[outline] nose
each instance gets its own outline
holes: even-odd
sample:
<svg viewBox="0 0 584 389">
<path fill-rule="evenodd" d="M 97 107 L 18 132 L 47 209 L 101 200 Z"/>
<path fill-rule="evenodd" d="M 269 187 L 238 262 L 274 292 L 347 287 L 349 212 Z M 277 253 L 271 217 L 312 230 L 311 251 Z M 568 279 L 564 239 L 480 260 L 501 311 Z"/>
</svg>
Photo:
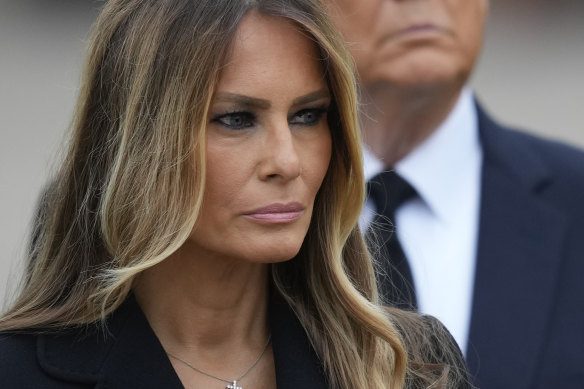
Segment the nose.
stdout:
<svg viewBox="0 0 584 389">
<path fill-rule="evenodd" d="M 278 179 L 284 181 L 288 181 L 297 178 L 301 172 L 301 167 L 300 158 L 294 140 L 294 136 L 286 120 L 282 123 L 272 124 L 269 129 L 266 129 L 262 153 L 263 155 L 259 170 L 261 180 L 273 180 Z"/>
</svg>

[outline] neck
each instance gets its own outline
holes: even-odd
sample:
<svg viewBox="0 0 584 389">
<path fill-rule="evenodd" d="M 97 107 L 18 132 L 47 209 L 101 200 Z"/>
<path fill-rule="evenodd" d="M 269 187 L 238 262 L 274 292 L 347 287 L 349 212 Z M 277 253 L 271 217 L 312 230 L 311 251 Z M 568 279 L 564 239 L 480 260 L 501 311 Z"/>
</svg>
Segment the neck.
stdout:
<svg viewBox="0 0 584 389">
<path fill-rule="evenodd" d="M 188 241 L 180 250 L 159 264 L 143 272 L 137 281 L 134 292 L 151 326 L 165 348 L 174 354 L 187 355 L 196 350 L 198 355 L 216 356 L 224 359 L 224 352 L 229 350 L 258 349 L 264 345 L 268 336 L 267 319 L 267 292 L 268 265 L 244 262 L 222 258 L 201 257 L 190 251 Z"/>
<path fill-rule="evenodd" d="M 421 143 L 431 135 L 448 116 L 456 103 L 461 91 L 460 86 L 402 87 L 404 88 L 386 85 L 375 85 L 361 90 L 362 99 L 364 103 L 362 121 L 364 141 L 376 157 L 383 161 L 386 167 L 392 166 L 407 155 Z"/>
</svg>

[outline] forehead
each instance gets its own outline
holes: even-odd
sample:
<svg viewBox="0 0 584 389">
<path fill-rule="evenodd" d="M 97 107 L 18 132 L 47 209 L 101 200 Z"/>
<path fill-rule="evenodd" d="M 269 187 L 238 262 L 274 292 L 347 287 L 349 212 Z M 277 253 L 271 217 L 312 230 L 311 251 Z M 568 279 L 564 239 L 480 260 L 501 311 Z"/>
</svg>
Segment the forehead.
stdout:
<svg viewBox="0 0 584 389">
<path fill-rule="evenodd" d="M 285 87 L 293 82 L 300 83 L 323 83 L 323 69 L 320 53 L 316 44 L 299 25 L 286 18 L 263 14 L 254 10 L 244 16 L 238 28 L 233 41 L 231 50 L 226 59 L 226 64 L 222 70 L 219 87 L 230 83 L 231 87 L 241 83 L 241 88 L 257 89 L 258 86 L 264 86 L 274 83 L 281 87 Z"/>
<path fill-rule="evenodd" d="M 281 17 L 263 14 L 253 9 L 245 15 L 238 28 L 233 43 L 233 49 L 231 55 L 232 59 L 245 55 L 250 59 L 257 57 L 264 59 L 267 53 L 274 57 L 278 54 L 288 53 L 304 57 L 309 57 L 315 60 L 318 58 L 318 50 L 315 43 L 300 25 L 289 19 Z"/>
</svg>

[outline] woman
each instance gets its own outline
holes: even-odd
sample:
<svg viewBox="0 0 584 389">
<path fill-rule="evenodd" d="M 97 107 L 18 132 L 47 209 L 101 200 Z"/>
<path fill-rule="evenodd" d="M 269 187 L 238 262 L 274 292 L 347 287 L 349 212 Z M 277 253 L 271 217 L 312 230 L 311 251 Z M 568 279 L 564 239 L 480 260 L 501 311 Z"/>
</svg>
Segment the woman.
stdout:
<svg viewBox="0 0 584 389">
<path fill-rule="evenodd" d="M 0 319 L 0 380 L 9 386 L 55 388 L 115 387 L 132 388 L 374 388 L 465 387 L 464 363 L 450 337 L 435 320 L 379 306 L 372 264 L 356 224 L 364 194 L 352 68 L 342 43 L 315 0 L 257 1 L 225 0 L 109 0 L 94 28 L 70 149 L 48 198 L 42 226 L 36 237 L 27 282 L 15 305 Z"/>
</svg>

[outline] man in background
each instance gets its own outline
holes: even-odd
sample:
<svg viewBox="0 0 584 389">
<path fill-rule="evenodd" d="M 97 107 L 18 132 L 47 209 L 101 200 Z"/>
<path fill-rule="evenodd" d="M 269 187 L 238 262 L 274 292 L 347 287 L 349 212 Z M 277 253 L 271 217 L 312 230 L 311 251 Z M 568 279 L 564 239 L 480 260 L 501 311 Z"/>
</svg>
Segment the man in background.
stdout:
<svg viewBox="0 0 584 389">
<path fill-rule="evenodd" d="M 412 291 L 402 291 L 409 303 L 424 313 L 436 316 L 448 327 L 465 354 L 471 374 L 479 388 L 581 388 L 584 381 L 584 192 L 584 153 L 571 147 L 506 128 L 493 121 L 482 108 L 466 85 L 480 52 L 488 9 L 488 0 L 325 0 L 332 18 L 343 34 L 356 63 L 360 86 L 366 177 L 380 186 L 378 178 L 390 173 L 413 188 L 400 206 L 386 215 L 393 220 L 400 253 L 406 261 L 395 264 L 407 280 L 402 287 L 412 284 Z M 383 213 L 399 200 L 391 200 L 391 190 L 400 186 L 392 182 L 387 185 L 385 204 L 379 205 L 379 197 L 370 197 L 361 219 L 362 229 L 368 229 L 376 213 Z"/>
</svg>

